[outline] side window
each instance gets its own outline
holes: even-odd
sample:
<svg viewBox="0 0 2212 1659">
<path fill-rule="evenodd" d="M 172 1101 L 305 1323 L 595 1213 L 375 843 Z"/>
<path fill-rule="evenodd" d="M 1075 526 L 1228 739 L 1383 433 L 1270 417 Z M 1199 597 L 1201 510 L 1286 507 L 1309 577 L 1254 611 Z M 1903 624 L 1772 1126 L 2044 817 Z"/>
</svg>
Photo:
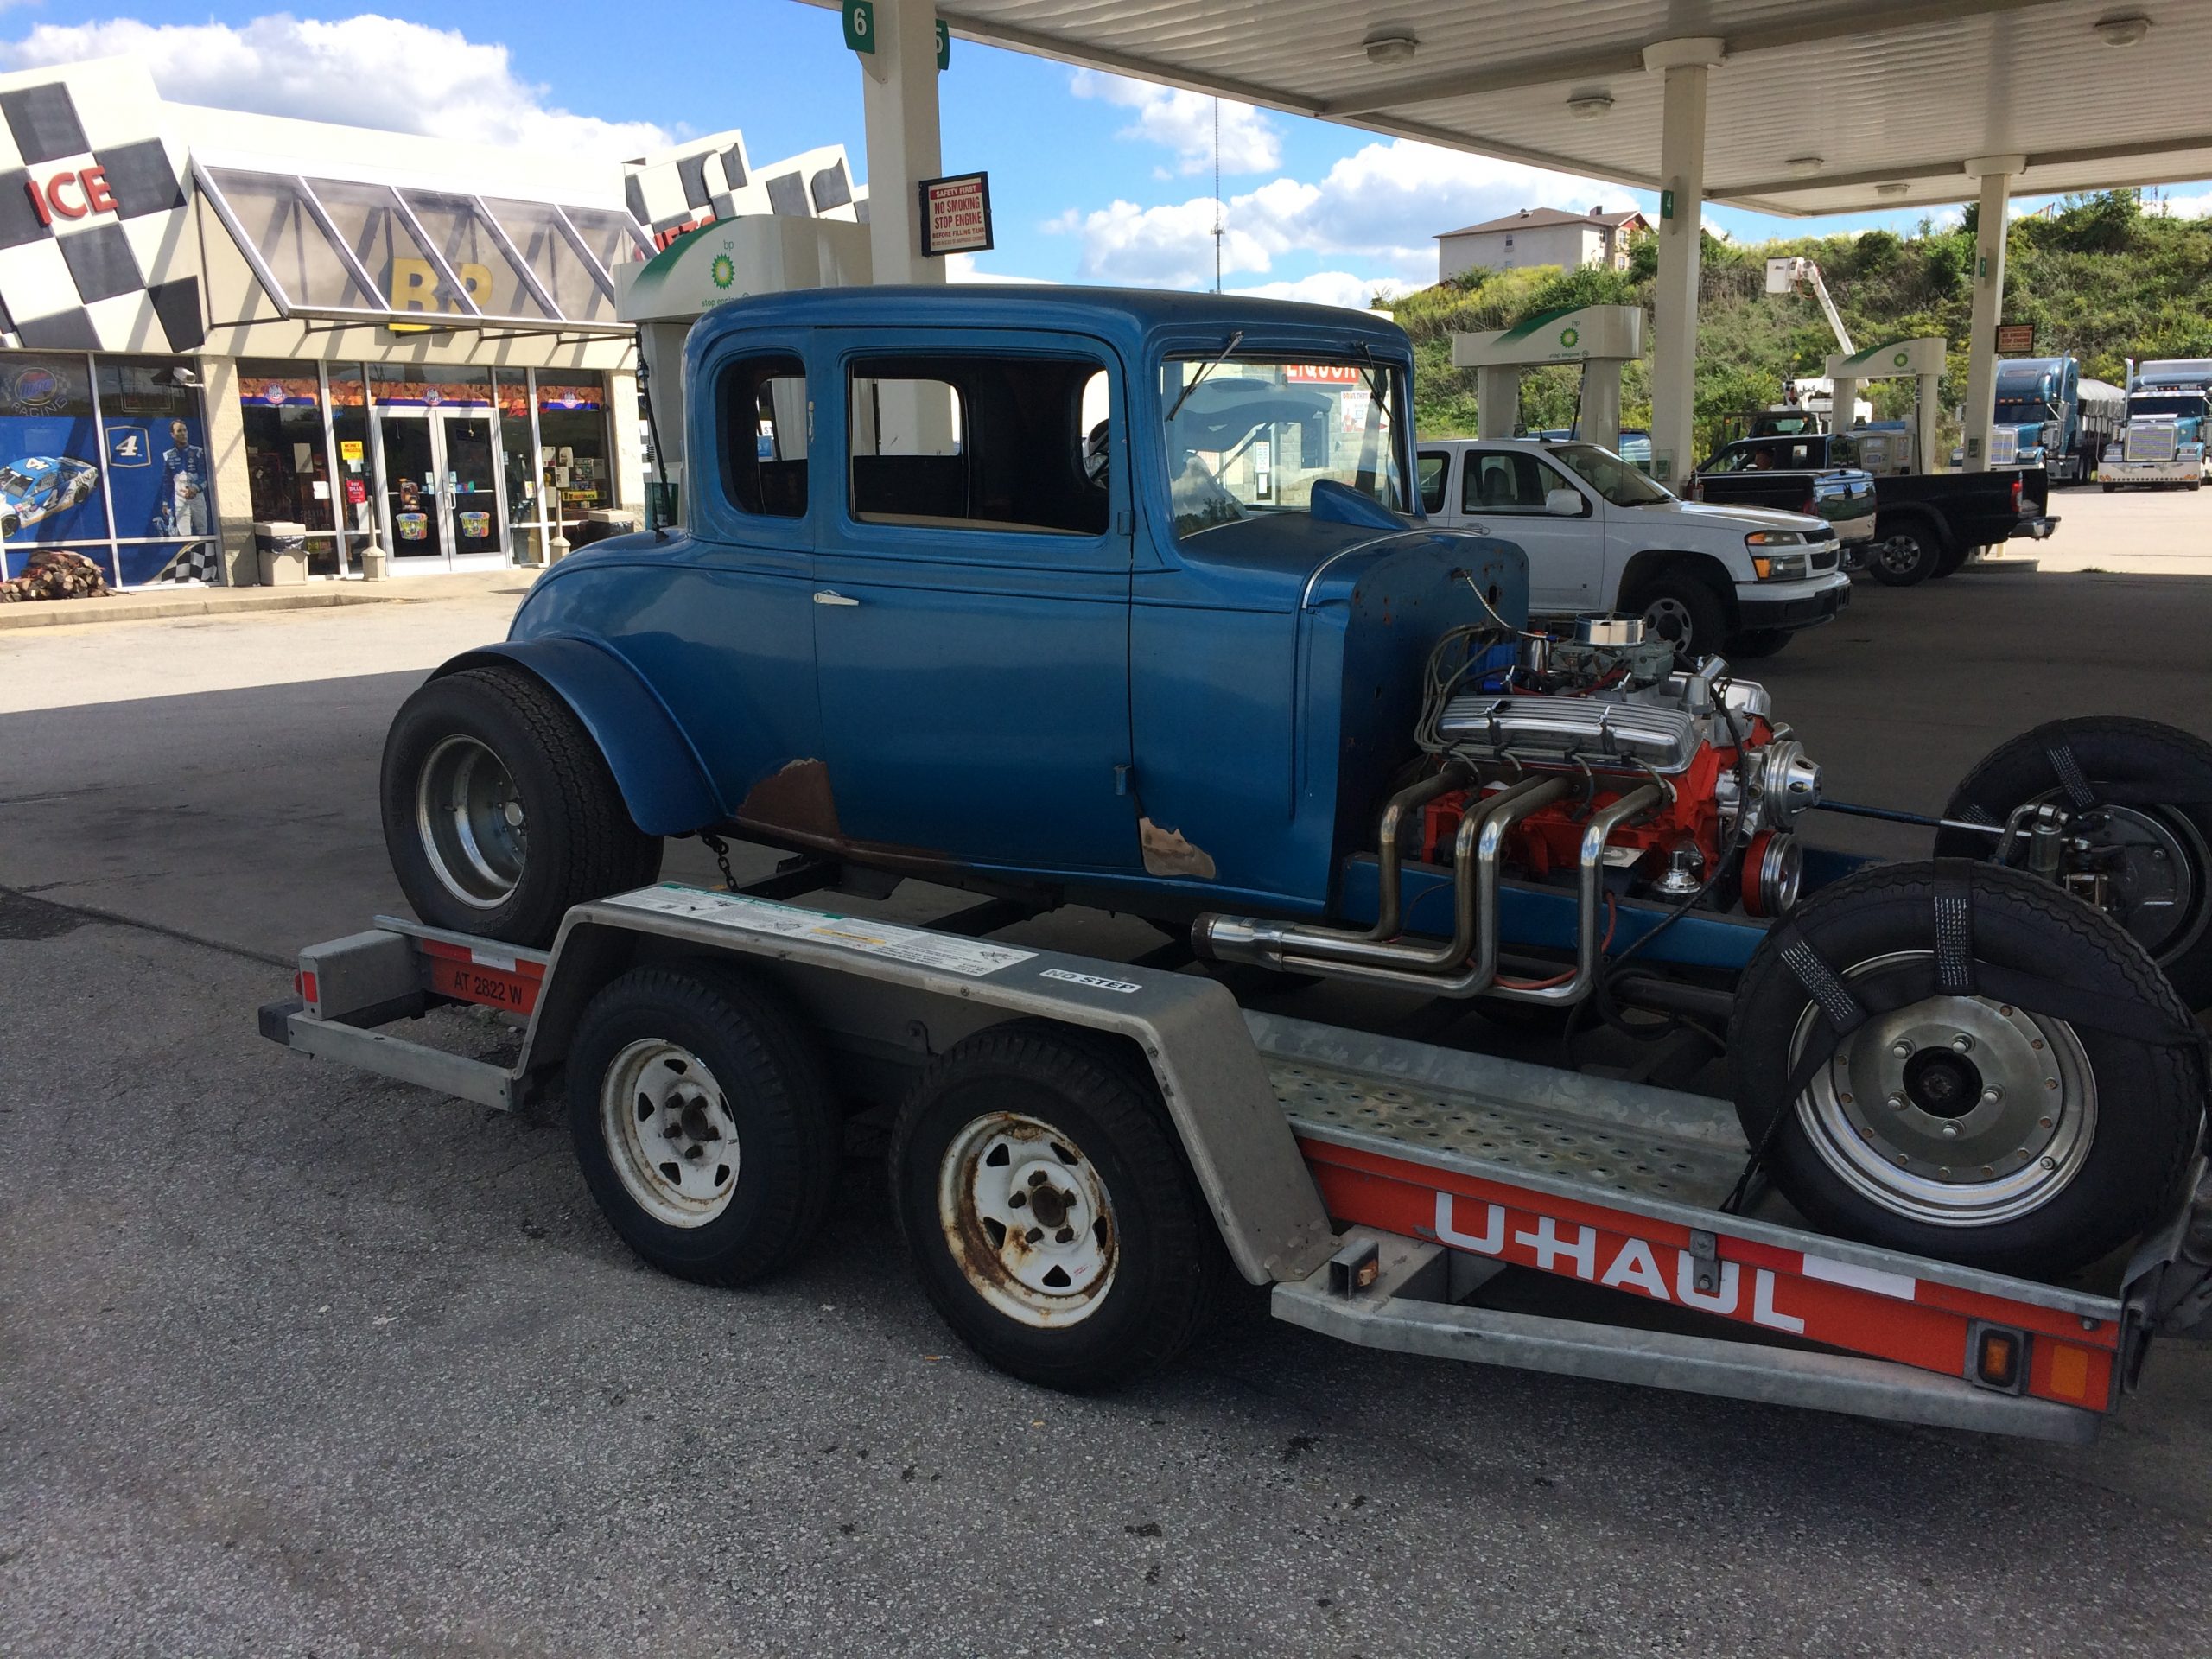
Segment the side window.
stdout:
<svg viewBox="0 0 2212 1659">
<path fill-rule="evenodd" d="M 1530 461 L 1535 486 L 1533 497 L 1529 511 L 1546 512 L 1548 498 L 1552 492 L 1564 490 L 1573 493 L 1582 501 L 1582 494 L 1561 471 L 1548 461 L 1531 457 Z M 1584 499 L 1581 510 L 1586 515 L 1589 511 L 1588 503 Z"/>
<path fill-rule="evenodd" d="M 1110 378 L 1096 360 L 1074 357 L 928 355 L 856 359 L 849 368 L 849 505 L 853 518 L 864 524 L 1096 536 L 1109 527 Z"/>
<path fill-rule="evenodd" d="M 1463 512 L 1542 512 L 1545 486 L 1535 458 L 1520 451 L 1467 452 L 1462 492 Z"/>
<path fill-rule="evenodd" d="M 1421 452 L 1417 458 L 1418 485 L 1423 512 L 1434 515 L 1444 511 L 1450 469 L 1449 452 Z"/>
<path fill-rule="evenodd" d="M 721 372 L 718 413 L 724 451 L 723 469 L 726 493 L 740 512 L 758 516 L 795 518 L 804 516 L 807 505 L 807 439 L 810 417 L 804 366 L 796 355 L 776 353 L 741 359 Z"/>
<path fill-rule="evenodd" d="M 1732 474 L 1742 469 L 1746 458 L 1745 451 L 1733 447 L 1725 449 L 1713 456 L 1702 470 L 1710 474 Z"/>
</svg>

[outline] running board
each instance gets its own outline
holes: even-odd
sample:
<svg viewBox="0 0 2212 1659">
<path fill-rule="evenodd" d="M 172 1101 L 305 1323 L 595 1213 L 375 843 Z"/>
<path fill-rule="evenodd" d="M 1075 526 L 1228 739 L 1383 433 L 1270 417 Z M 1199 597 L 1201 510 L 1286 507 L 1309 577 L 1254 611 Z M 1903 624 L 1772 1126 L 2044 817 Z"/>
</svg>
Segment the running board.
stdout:
<svg viewBox="0 0 2212 1659">
<path fill-rule="evenodd" d="M 1438 1246 L 1353 1227 L 1336 1256 L 1312 1276 L 1274 1288 L 1271 1312 L 1286 1322 L 1362 1347 L 1936 1427 L 2004 1433 L 2062 1443 L 2088 1444 L 2097 1434 L 2100 1414 L 2029 1396 L 1997 1393 L 1967 1382 L 1889 1362 L 1774 1345 L 1516 1313 L 1434 1300 L 1447 1254 Z"/>
</svg>

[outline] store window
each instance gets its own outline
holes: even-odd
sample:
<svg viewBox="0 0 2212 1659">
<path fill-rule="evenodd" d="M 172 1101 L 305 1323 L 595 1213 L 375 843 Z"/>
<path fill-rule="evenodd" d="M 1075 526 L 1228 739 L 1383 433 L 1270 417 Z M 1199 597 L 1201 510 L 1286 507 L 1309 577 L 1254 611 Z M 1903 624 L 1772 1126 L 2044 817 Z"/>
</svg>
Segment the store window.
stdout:
<svg viewBox="0 0 2212 1659">
<path fill-rule="evenodd" d="M 374 461 L 362 367 L 350 364 L 330 366 L 327 374 L 333 436 L 337 454 L 336 502 L 348 564 L 358 568 L 361 553 L 375 533 L 375 486 L 372 470 Z"/>
<path fill-rule="evenodd" d="M 101 448 L 94 420 L 91 377 L 86 358 L 9 353 L 0 369 L 0 559 L 7 575 L 21 575 L 29 547 L 76 546 L 115 579 L 102 486 Z"/>
<path fill-rule="evenodd" d="M 296 522 L 308 533 L 306 546 L 310 574 L 333 575 L 342 573 L 335 496 L 327 448 L 320 375 L 314 363 L 244 359 L 238 368 L 251 518 L 257 522 Z"/>
<path fill-rule="evenodd" d="M 510 556 L 518 563 L 540 563 L 548 534 L 544 525 L 547 503 L 541 487 L 536 458 L 533 418 L 527 375 L 505 370 L 495 374 L 495 401 L 498 408 L 501 472 L 506 506 Z"/>
<path fill-rule="evenodd" d="M 615 506 L 602 381 L 600 377 L 540 370 L 537 378 L 537 408 L 543 479 L 550 513 L 557 524 L 577 523 L 588 510 Z"/>
<path fill-rule="evenodd" d="M 195 386 L 178 383 L 192 378 L 175 359 L 110 357 L 98 359 L 97 380 L 106 467 L 107 493 L 118 541 L 118 579 L 122 585 L 137 586 L 156 581 L 219 581 L 219 561 L 200 394 Z"/>
</svg>

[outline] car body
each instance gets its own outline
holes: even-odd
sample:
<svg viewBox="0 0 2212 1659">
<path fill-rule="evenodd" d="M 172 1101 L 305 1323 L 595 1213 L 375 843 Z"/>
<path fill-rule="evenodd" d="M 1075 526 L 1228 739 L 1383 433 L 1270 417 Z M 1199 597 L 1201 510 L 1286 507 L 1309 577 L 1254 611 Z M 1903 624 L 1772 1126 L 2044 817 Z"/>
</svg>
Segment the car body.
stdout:
<svg viewBox="0 0 2212 1659">
<path fill-rule="evenodd" d="M 1800 512 L 1823 519 L 1833 527 L 1850 561 L 1853 551 L 1874 538 L 1877 492 L 1873 475 L 1865 468 L 1834 459 L 1835 447 L 1813 440 L 1822 435 L 1801 434 L 1750 439 L 1727 444 L 1695 471 L 1690 491 L 1691 499 L 1716 505 L 1762 506 Z"/>
<path fill-rule="evenodd" d="M 55 517 L 88 499 L 99 488 L 99 468 L 91 463 L 68 457 L 29 456 L 0 466 L 0 534 L 11 535 L 48 518 Z"/>
<path fill-rule="evenodd" d="M 1644 609 L 1640 599 L 1660 569 L 1696 571 L 1723 601 L 1729 632 L 1792 631 L 1830 621 L 1849 601 L 1835 530 L 1827 520 L 1795 512 L 1704 505 L 1683 501 L 1597 446 L 1534 440 L 1424 440 L 1419 447 L 1424 505 L 1440 524 L 1512 540 L 1528 554 L 1532 610 L 1540 616 Z"/>
<path fill-rule="evenodd" d="M 965 287 L 805 291 L 734 302 L 696 324 L 687 345 L 687 528 L 606 541 L 553 567 L 519 607 L 507 643 L 462 661 L 503 658 L 526 664 L 583 714 L 642 830 L 664 836 L 709 829 L 897 869 L 1044 884 L 1151 915 L 1231 902 L 1280 912 L 1325 912 L 1344 855 L 1409 752 L 1429 648 L 1447 628 L 1526 613 L 1525 561 L 1507 540 L 1459 535 L 1421 518 L 1411 491 L 1410 345 L 1388 319 L 1330 308 L 1186 294 Z M 1224 444 L 1222 470 L 1259 505 L 1243 517 L 1161 435 Z M 1364 462 L 1379 480 L 1368 499 L 1310 482 L 1320 455 Z M 950 385 L 963 412 L 957 434 L 926 431 L 915 403 Z"/>
</svg>

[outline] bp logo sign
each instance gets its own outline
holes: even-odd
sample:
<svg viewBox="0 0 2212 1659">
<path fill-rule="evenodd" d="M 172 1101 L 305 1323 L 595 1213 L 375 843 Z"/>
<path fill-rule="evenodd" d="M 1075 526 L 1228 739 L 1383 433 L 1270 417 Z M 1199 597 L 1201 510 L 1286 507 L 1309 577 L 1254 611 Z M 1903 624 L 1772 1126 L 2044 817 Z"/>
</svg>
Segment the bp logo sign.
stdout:
<svg viewBox="0 0 2212 1659">
<path fill-rule="evenodd" d="M 709 265 L 709 277 L 715 288 L 725 290 L 730 288 L 734 281 L 735 272 L 734 262 L 728 254 L 717 254 Z"/>
<path fill-rule="evenodd" d="M 1564 328 L 1560 334 L 1559 342 L 1563 348 L 1572 349 L 1579 344 L 1579 330 L 1572 325 Z"/>
<path fill-rule="evenodd" d="M 1909 362 L 1909 354 L 1904 351 L 1899 351 L 1893 355 L 1892 362 L 1894 366 L 1901 369 L 1906 367 Z"/>
</svg>

